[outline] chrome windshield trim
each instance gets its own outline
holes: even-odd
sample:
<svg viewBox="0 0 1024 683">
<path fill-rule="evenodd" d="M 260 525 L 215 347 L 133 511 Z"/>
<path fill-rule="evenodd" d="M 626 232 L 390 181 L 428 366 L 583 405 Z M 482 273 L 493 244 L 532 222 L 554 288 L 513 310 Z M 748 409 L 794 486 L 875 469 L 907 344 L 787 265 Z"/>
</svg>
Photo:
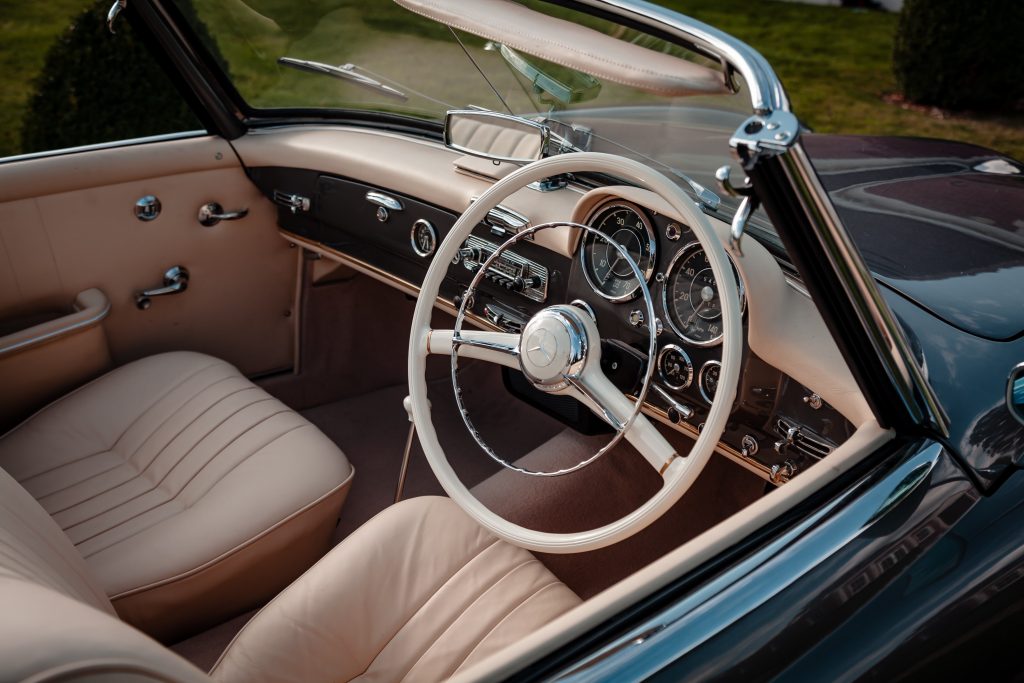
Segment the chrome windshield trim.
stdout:
<svg viewBox="0 0 1024 683">
<path fill-rule="evenodd" d="M 766 59 L 752 47 L 713 27 L 686 16 L 643 0 L 578 0 L 583 4 L 609 11 L 622 17 L 629 18 L 641 24 L 653 25 L 665 32 L 702 49 L 716 55 L 742 76 L 746 84 L 754 113 L 766 113 L 777 110 L 790 111 L 789 101 L 781 82 Z"/>
</svg>

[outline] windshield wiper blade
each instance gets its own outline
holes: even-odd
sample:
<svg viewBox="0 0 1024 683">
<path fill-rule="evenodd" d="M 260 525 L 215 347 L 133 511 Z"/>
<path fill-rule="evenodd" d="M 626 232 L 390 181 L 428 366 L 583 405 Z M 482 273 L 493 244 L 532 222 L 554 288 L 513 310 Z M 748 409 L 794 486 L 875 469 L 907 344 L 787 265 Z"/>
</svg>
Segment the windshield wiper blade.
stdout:
<svg viewBox="0 0 1024 683">
<path fill-rule="evenodd" d="M 301 71 L 322 74 L 348 81 L 375 91 L 381 94 L 395 98 L 403 102 L 408 101 L 408 96 L 403 92 L 366 75 L 356 72 L 357 66 L 350 63 L 340 66 L 335 66 L 319 62 L 288 57 L 278 57 L 278 63 Z"/>
</svg>

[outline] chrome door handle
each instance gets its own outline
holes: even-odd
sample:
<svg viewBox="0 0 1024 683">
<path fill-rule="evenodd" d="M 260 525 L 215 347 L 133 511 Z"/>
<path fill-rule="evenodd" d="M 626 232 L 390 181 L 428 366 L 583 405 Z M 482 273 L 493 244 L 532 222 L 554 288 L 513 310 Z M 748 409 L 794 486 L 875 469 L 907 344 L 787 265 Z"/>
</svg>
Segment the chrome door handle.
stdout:
<svg viewBox="0 0 1024 683">
<path fill-rule="evenodd" d="M 135 295 L 136 306 L 141 310 L 147 310 L 152 304 L 151 298 L 181 293 L 187 289 L 189 280 L 189 271 L 183 266 L 173 266 L 164 273 L 164 282 L 162 287 L 145 290 Z"/>
<path fill-rule="evenodd" d="M 206 227 L 211 227 L 223 220 L 237 220 L 245 217 L 248 213 L 248 209 L 241 209 L 237 211 L 229 212 L 225 212 L 223 208 L 219 203 L 212 202 L 200 207 L 198 214 L 198 219 L 201 224 Z"/>
</svg>

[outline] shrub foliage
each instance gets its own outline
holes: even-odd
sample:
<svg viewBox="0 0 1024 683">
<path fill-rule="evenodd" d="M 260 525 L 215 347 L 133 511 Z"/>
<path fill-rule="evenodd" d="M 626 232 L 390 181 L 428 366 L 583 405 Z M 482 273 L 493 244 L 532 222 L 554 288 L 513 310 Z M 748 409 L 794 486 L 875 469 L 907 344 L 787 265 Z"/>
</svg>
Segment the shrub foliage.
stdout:
<svg viewBox="0 0 1024 683">
<path fill-rule="evenodd" d="M 1024 95 L 1018 44 L 1024 29 L 1024 2 L 1020 0 L 985 0 L 981 3 L 962 0 L 905 0 L 896 33 L 893 60 L 896 79 L 908 100 L 951 109 L 1010 110 Z"/>
<path fill-rule="evenodd" d="M 116 22 L 116 35 L 110 33 L 106 25 L 106 2 L 81 12 L 49 49 L 22 122 L 21 145 L 24 153 L 201 128 L 199 121 L 142 40 L 123 16 Z M 182 10 L 187 13 L 192 8 L 181 2 Z"/>
</svg>

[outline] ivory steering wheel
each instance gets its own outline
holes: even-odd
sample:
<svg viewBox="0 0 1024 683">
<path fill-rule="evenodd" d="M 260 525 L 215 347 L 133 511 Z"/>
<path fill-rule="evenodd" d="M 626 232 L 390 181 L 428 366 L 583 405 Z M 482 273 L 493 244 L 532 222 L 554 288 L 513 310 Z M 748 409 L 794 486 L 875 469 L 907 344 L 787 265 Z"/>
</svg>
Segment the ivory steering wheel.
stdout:
<svg viewBox="0 0 1024 683">
<path fill-rule="evenodd" d="M 413 315 L 408 362 L 411 410 L 420 444 L 435 475 L 451 499 L 482 526 L 509 543 L 534 551 L 565 554 L 594 550 L 619 542 L 646 527 L 676 503 L 695 481 L 713 453 L 725 428 L 738 385 L 742 341 L 739 293 L 728 258 L 707 217 L 681 188 L 662 174 L 634 160 L 608 154 L 583 152 L 558 155 L 531 163 L 494 184 L 463 213 L 436 252 L 424 280 Z M 483 331 L 432 330 L 430 324 L 434 304 L 449 266 L 465 240 L 491 209 L 527 184 L 557 175 L 582 172 L 602 173 L 634 183 L 661 196 L 691 229 L 704 250 L 720 292 L 723 331 L 720 379 L 704 426 L 689 453 L 678 453 L 642 413 L 637 413 L 635 403 L 616 388 L 600 369 L 600 339 L 596 323 L 581 310 L 556 304 L 540 310 L 523 328 L 523 334 Z M 450 355 L 458 349 L 460 357 L 480 358 L 519 370 L 537 387 L 550 393 L 574 396 L 619 431 L 663 478 L 661 489 L 641 506 L 612 523 L 586 531 L 566 533 L 542 532 L 522 527 L 492 512 L 472 495 L 451 467 L 438 440 L 427 399 L 426 360 L 428 353 Z M 527 348 L 534 336 L 554 352 L 552 361 L 540 366 L 530 361 Z M 648 310 L 653 310 L 649 292 L 642 287 Z"/>
</svg>

